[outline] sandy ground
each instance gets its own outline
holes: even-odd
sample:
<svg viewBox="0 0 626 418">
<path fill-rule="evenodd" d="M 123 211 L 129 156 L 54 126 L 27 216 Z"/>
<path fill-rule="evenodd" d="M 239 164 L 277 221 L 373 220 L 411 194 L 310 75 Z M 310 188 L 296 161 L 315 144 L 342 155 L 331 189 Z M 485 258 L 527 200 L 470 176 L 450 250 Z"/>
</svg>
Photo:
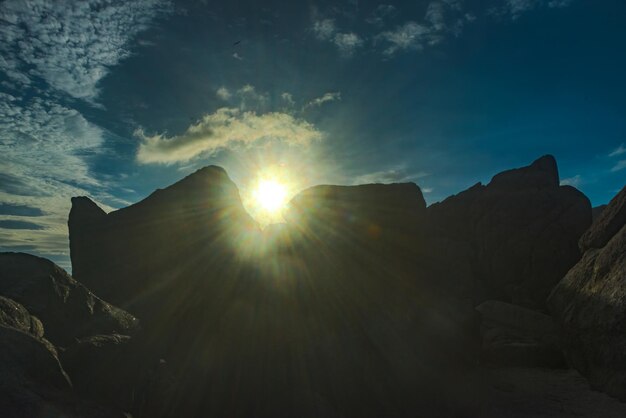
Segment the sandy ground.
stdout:
<svg viewBox="0 0 626 418">
<path fill-rule="evenodd" d="M 482 406 L 483 418 L 557 417 L 622 418 L 626 418 L 626 404 L 597 391 L 592 390 L 585 379 L 575 370 L 563 370 L 532 368 L 503 368 L 499 369 L 486 369 L 484 376 L 488 385 L 488 401 Z"/>
</svg>

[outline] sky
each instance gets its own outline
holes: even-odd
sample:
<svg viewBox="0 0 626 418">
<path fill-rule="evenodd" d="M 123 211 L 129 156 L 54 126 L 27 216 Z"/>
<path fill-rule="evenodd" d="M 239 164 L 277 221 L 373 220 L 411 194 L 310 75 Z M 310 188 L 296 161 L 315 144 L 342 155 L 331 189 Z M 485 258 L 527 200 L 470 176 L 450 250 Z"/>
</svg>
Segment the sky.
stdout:
<svg viewBox="0 0 626 418">
<path fill-rule="evenodd" d="M 246 207 L 254 213 L 249 199 L 256 178 L 274 174 L 289 183 L 290 194 L 316 184 L 417 182 L 429 204 L 489 179 L 499 171 L 525 165 L 546 153 L 557 157 L 562 182 L 584 191 L 594 206 L 608 202 L 626 182 L 626 2 L 620 0 L 437 0 L 389 2 L 354 0 L 330 1 L 255 1 L 83 0 L 79 1 L 5 0 L 0 3 L 0 251 L 24 251 L 47 257 L 69 269 L 67 218 L 73 196 L 87 195 L 108 211 L 131 204 L 208 164 L 222 165 L 239 188 Z"/>
</svg>

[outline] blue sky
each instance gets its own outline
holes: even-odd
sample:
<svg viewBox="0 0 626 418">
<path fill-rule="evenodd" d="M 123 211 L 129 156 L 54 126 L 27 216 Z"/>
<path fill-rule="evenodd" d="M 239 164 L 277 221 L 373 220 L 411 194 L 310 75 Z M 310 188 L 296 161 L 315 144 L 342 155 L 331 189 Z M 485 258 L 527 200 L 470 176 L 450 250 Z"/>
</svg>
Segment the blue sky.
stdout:
<svg viewBox="0 0 626 418">
<path fill-rule="evenodd" d="M 562 182 L 579 187 L 595 205 L 606 203 L 626 182 L 626 3 L 620 0 L 587 1 L 581 0 L 434 0 L 402 2 L 355 1 L 180 1 L 151 0 L 121 1 L 6 1 L 0 7 L 0 250 L 20 250 L 46 256 L 68 267 L 67 217 L 71 196 L 89 195 L 107 210 L 126 206 L 208 164 L 223 165 L 240 188 L 244 201 L 257 175 L 271 167 L 292 182 L 292 192 L 315 184 L 413 181 L 421 186 L 428 203 L 436 202 L 502 170 L 527 164 L 547 152 L 557 156 Z"/>
</svg>

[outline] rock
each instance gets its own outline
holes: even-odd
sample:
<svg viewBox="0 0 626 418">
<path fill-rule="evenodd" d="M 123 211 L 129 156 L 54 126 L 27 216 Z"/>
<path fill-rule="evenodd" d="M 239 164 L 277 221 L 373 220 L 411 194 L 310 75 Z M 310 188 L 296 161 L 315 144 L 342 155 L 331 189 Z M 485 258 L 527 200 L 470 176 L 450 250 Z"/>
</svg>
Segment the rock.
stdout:
<svg viewBox="0 0 626 418">
<path fill-rule="evenodd" d="M 592 221 L 595 222 L 595 221 L 600 215 L 603 212 L 607 205 L 605 203 L 604 205 L 600 205 L 592 208 Z"/>
<path fill-rule="evenodd" d="M 556 164 L 552 156 L 544 156 L 527 167 L 506 171 L 495 176 L 487 186 L 478 184 L 463 192 L 428 207 L 428 224 L 433 230 L 432 235 L 446 238 L 443 242 L 452 243 L 461 241 L 468 248 L 475 290 L 476 303 L 490 299 L 495 299 L 535 308 L 542 308 L 550 291 L 563 276 L 580 258 L 577 241 L 591 223 L 591 207 L 589 201 L 581 192 L 570 186 L 559 186 Z M 463 257 L 444 246 L 438 250 L 452 259 L 457 260 Z"/>
<path fill-rule="evenodd" d="M 506 366 L 544 367 L 560 368 L 565 366 L 565 360 L 558 344 L 558 335 L 556 325 L 551 317 L 542 313 L 500 301 L 485 301 L 475 309 L 481 314 L 482 322 L 481 326 L 482 344 L 482 360 L 489 365 Z"/>
<path fill-rule="evenodd" d="M 0 294 L 17 302 L 42 321 L 46 331 L 47 338 L 56 345 L 64 346 L 72 343 L 77 338 L 104 332 L 132 332 L 138 325 L 137 320 L 130 314 L 105 302 L 94 295 L 86 288 L 49 260 L 22 253 L 0 253 Z"/>
<path fill-rule="evenodd" d="M 41 410 L 53 409 L 51 405 L 55 399 L 71 390 L 71 383 L 60 364 L 54 347 L 44 339 L 40 339 L 19 329 L 0 325 L 0 406 L 3 416 L 37 416 Z"/>
<path fill-rule="evenodd" d="M 134 355 L 129 348 L 131 337 L 117 334 L 111 335 L 96 335 L 80 339 L 61 353 L 61 358 L 64 368 L 72 380 L 78 394 L 85 398 L 93 400 L 105 405 L 114 406 L 123 410 L 131 410 L 133 403 L 133 393 L 139 377 L 133 363 Z"/>
<path fill-rule="evenodd" d="M 603 248 L 607 243 L 621 228 L 626 222 L 626 187 L 624 187 L 602 211 L 591 227 L 588 229 L 580 239 L 579 244 L 581 251 L 585 251 L 592 248 Z"/>
<path fill-rule="evenodd" d="M 589 379 L 592 386 L 622 400 L 626 400 L 626 308 L 626 219 L 622 218 L 626 211 L 626 187 L 612 201 L 581 239 L 581 247 L 586 249 L 582 258 L 557 285 L 550 295 L 548 304 L 554 316 L 558 319 L 563 331 L 563 343 L 568 361 L 578 370 Z"/>
<path fill-rule="evenodd" d="M 220 256 L 223 265 L 227 265 L 235 250 L 243 247 L 244 233 L 251 231 L 258 231 L 258 227 L 242 206 L 237 188 L 221 167 L 209 166 L 196 172 L 166 189 L 156 191 L 141 202 L 113 212 L 105 214 L 86 197 L 73 198 L 68 224 L 69 228 L 71 259 L 74 277 L 104 298 L 139 315 L 144 314 L 142 307 L 155 306 L 161 298 L 170 297 L 169 292 L 181 289 L 178 278 L 187 276 L 186 269 L 195 267 L 199 260 L 194 257 L 222 252 Z"/>
<path fill-rule="evenodd" d="M 0 296 L 0 325 L 15 328 L 39 338 L 43 337 L 44 333 L 44 329 L 40 320 L 30 314 L 22 305 L 10 299 Z"/>
</svg>

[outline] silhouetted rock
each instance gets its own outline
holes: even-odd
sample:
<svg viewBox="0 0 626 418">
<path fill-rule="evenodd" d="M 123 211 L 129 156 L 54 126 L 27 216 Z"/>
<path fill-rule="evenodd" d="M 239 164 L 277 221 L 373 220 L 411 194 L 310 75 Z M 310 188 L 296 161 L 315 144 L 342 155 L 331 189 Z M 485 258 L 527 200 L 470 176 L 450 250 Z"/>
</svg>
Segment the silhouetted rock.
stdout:
<svg viewBox="0 0 626 418">
<path fill-rule="evenodd" d="M 137 313 L 142 312 L 142 307 L 153 306 L 164 297 L 171 298 L 170 291 L 177 291 L 180 297 L 185 298 L 180 289 L 194 293 L 194 289 L 175 281 L 196 273 L 186 271 L 204 262 L 211 262 L 217 269 L 220 264 L 227 266 L 235 250 L 244 247 L 242 233 L 259 229 L 242 206 L 237 188 L 222 168 L 211 166 L 199 170 L 166 189 L 156 191 L 141 202 L 105 215 L 95 204 L 85 197 L 73 198 L 68 222 L 73 275 L 102 298 Z"/>
<path fill-rule="evenodd" d="M 105 302 L 94 295 L 81 284 L 77 282 L 62 269 L 49 260 L 22 253 L 0 253 L 0 294 L 19 303 L 43 322 L 47 338 L 55 344 L 63 346 L 70 344 L 77 338 L 99 333 L 122 332 L 130 332 L 137 327 L 137 320 L 130 314 Z"/>
<path fill-rule="evenodd" d="M 555 287 L 548 300 L 548 305 L 563 327 L 563 342 L 569 362 L 588 378 L 593 387 L 600 389 L 622 400 L 626 400 L 626 312 L 626 232 L 626 187 L 610 203 L 580 241 L 582 248 L 586 249 L 582 258 Z"/>
<path fill-rule="evenodd" d="M 585 251 L 591 248 L 603 248 L 607 243 L 621 228 L 626 222 L 626 187 L 624 187 L 602 211 L 598 217 L 580 239 L 579 244 L 581 251 Z"/>
<path fill-rule="evenodd" d="M 565 366 L 565 360 L 558 344 L 558 335 L 556 325 L 551 317 L 536 311 L 499 301 L 485 301 L 475 309 L 481 314 L 482 360 L 491 365 L 503 366 L 554 367 L 560 368 Z"/>
<path fill-rule="evenodd" d="M 591 222 L 591 207 L 589 201 L 581 192 L 570 186 L 560 186 L 556 164 L 552 156 L 544 156 L 527 167 L 506 171 L 495 176 L 487 186 L 478 184 L 463 192 L 428 207 L 429 224 L 433 229 L 433 235 L 446 237 L 448 245 L 460 240 L 469 248 L 475 286 L 475 297 L 477 302 L 488 299 L 497 299 L 521 305 L 541 308 L 549 292 L 563 276 L 579 259 L 578 240 Z M 466 256 L 445 245 L 439 250 L 454 261 Z"/>
</svg>

